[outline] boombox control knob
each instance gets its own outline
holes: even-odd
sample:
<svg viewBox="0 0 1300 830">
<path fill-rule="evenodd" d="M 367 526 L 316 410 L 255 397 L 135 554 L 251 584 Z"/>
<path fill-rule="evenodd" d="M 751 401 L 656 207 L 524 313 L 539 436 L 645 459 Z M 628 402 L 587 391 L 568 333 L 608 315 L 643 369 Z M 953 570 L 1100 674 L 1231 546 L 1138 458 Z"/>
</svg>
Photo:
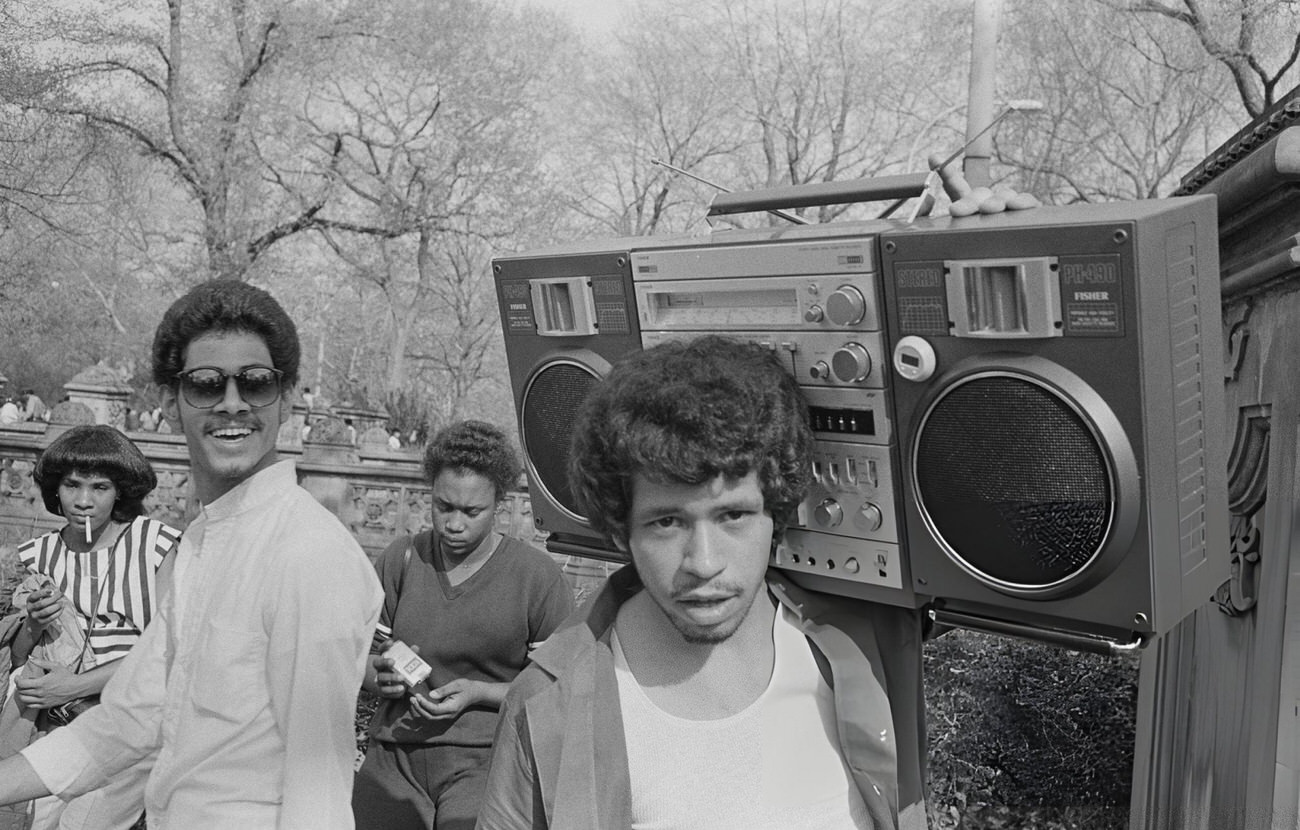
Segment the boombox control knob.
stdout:
<svg viewBox="0 0 1300 830">
<path fill-rule="evenodd" d="M 804 318 L 806 322 L 813 323 L 817 323 L 821 321 L 824 315 L 821 306 L 815 304 L 808 307 L 804 313 Z"/>
<path fill-rule="evenodd" d="M 871 357 L 865 347 L 855 342 L 850 342 L 836 350 L 832 356 L 831 363 L 832 371 L 840 381 L 848 383 L 856 383 L 864 381 L 870 374 L 872 367 Z"/>
<path fill-rule="evenodd" d="M 828 498 L 824 500 L 815 508 L 814 515 L 817 521 L 821 526 L 831 528 L 837 527 L 843 521 L 843 508 L 833 499 Z"/>
<path fill-rule="evenodd" d="M 870 502 L 866 502 L 861 507 L 857 518 L 857 522 L 860 527 L 867 532 L 873 532 L 879 530 L 883 522 L 883 514 L 878 506 Z"/>
<path fill-rule="evenodd" d="M 816 379 L 820 379 L 824 380 L 828 378 L 830 374 L 830 367 L 825 361 L 817 361 L 811 365 L 809 370 L 812 377 Z"/>
<path fill-rule="evenodd" d="M 866 310 L 866 301 L 862 294 L 855 286 L 845 285 L 839 287 L 826 298 L 826 313 L 832 323 L 842 326 L 850 326 L 858 324 L 863 320 Z"/>
</svg>

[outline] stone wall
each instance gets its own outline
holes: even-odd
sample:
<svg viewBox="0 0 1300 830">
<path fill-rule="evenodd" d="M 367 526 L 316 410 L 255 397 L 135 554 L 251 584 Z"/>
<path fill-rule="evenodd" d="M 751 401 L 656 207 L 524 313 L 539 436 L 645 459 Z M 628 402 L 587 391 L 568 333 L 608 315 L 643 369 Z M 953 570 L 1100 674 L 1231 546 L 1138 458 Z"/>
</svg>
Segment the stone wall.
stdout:
<svg viewBox="0 0 1300 830">
<path fill-rule="evenodd" d="M 373 560 L 397 536 L 422 531 L 431 525 L 431 493 L 423 478 L 421 449 L 389 450 L 384 428 L 373 425 L 350 444 L 342 420 L 320 422 L 306 442 L 302 440 L 303 413 L 299 411 L 281 430 L 279 445 L 280 457 L 295 460 L 299 482 L 342 521 Z M 31 474 L 40 451 L 68 425 L 58 423 L 60 416 L 77 423 L 96 422 L 92 412 L 75 400 L 58 404 L 52 424 L 36 422 L 0 427 L 0 560 L 27 539 L 62 526 L 62 519 L 47 512 Z M 158 477 L 158 487 L 145 500 L 146 511 L 152 517 L 183 530 L 192 519 L 196 508 L 191 493 L 188 456 L 183 436 L 165 433 L 135 431 L 125 432 L 150 460 Z M 535 528 L 525 481 L 521 478 L 519 490 L 510 492 L 497 509 L 496 530 L 543 548 L 546 535 Z M 616 566 L 602 561 L 552 554 L 561 565 L 579 603 L 597 589 Z"/>
<path fill-rule="evenodd" d="M 280 431 L 277 444 L 282 458 L 295 460 L 300 483 L 341 520 L 373 560 L 394 538 L 429 528 L 431 515 L 431 493 L 423 478 L 420 449 L 389 450 L 385 412 L 353 408 L 310 409 L 300 401 Z M 49 421 L 0 426 L 0 560 L 23 541 L 61 526 L 63 520 L 47 512 L 31 474 L 40 451 L 60 432 L 75 424 L 108 423 L 124 431 L 151 461 L 160 483 L 144 504 L 149 515 L 183 531 L 195 514 L 184 437 L 167 432 L 127 431 L 125 412 L 132 391 L 117 372 L 104 366 L 92 366 L 75 376 L 65 387 L 67 398 L 53 406 Z M 495 522 L 496 530 L 542 547 L 546 536 L 535 528 L 525 482 L 521 478 L 519 491 L 510 492 L 498 507 Z M 614 566 L 609 563 L 572 556 L 552 555 L 561 563 L 579 601 L 597 589 Z"/>
<path fill-rule="evenodd" d="M 300 483 L 339 518 L 373 559 L 396 535 L 413 533 L 430 526 L 430 490 L 423 480 L 420 450 L 389 450 L 386 445 L 364 440 L 358 445 L 295 440 L 286 435 L 280 446 L 281 457 L 295 460 Z M 29 423 L 0 428 L 0 548 L 10 548 L 38 534 L 61 526 L 62 520 L 46 511 L 31 474 L 38 454 L 64 426 Z M 160 483 L 144 503 L 151 516 L 183 530 L 193 516 L 187 455 L 183 436 L 150 432 L 126 433 L 152 462 Z M 524 488 L 508 494 L 497 512 L 496 527 L 503 533 L 541 545 L 545 538 L 533 526 L 528 495 Z"/>
</svg>

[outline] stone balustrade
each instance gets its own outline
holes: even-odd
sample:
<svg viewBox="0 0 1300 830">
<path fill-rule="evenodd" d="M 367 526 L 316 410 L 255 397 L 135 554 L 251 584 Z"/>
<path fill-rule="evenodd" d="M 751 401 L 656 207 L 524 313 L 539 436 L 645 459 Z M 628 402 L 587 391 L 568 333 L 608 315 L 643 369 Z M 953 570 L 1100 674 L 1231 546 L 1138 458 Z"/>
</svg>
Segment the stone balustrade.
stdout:
<svg viewBox="0 0 1300 830">
<path fill-rule="evenodd" d="M 422 452 L 417 449 L 390 450 L 383 427 L 373 424 L 352 443 L 343 420 L 329 416 L 316 422 L 306 442 L 302 441 L 303 412 L 299 407 L 280 432 L 279 451 L 282 458 L 295 460 L 300 483 L 343 522 L 372 560 L 395 538 L 429 528 L 431 521 L 431 492 L 423 477 Z M 99 422 L 99 413 L 123 413 L 124 407 L 104 406 L 94 410 L 75 398 L 56 405 L 49 424 L 42 422 L 0 426 L 0 558 L 26 540 L 61 526 L 64 520 L 47 512 L 32 475 L 39 454 L 59 433 L 76 424 Z M 144 500 L 146 510 L 151 517 L 183 530 L 193 518 L 196 507 L 191 494 L 188 455 L 183 435 L 131 430 L 126 433 L 151 462 L 158 477 L 158 487 Z M 526 485 L 521 476 L 520 488 L 507 494 L 498 507 L 494 526 L 502 533 L 543 547 L 545 536 L 534 527 Z M 609 563 L 555 554 L 579 600 L 596 590 L 614 566 Z"/>
<path fill-rule="evenodd" d="M 392 450 L 364 442 L 358 445 L 311 441 L 280 447 L 281 456 L 296 461 L 300 483 L 339 518 L 373 559 L 395 536 L 417 532 L 429 527 L 431 511 L 430 491 L 424 480 L 419 450 Z M 12 547 L 38 534 L 61 526 L 63 520 L 47 512 L 31 474 L 40 451 L 66 426 L 59 424 L 29 423 L 0 428 L 0 548 Z M 193 517 L 194 506 L 190 493 L 187 450 L 182 436 L 152 432 L 127 432 L 153 465 L 160 483 L 144 503 L 150 516 L 183 529 Z M 533 526 L 527 491 L 510 492 L 497 510 L 496 527 L 503 533 L 540 544 L 544 538 Z M 328 438 L 330 430 L 320 430 Z"/>
</svg>

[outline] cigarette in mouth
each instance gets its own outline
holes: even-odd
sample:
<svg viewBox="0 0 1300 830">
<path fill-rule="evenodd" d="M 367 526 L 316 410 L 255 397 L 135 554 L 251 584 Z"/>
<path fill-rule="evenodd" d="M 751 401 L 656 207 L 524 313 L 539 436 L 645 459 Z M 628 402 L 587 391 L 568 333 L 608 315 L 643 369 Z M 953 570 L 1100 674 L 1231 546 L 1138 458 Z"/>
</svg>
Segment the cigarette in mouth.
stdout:
<svg viewBox="0 0 1300 830">
<path fill-rule="evenodd" d="M 91 521 L 89 516 L 85 516 L 85 535 L 87 544 L 92 543 L 92 534 Z"/>
</svg>

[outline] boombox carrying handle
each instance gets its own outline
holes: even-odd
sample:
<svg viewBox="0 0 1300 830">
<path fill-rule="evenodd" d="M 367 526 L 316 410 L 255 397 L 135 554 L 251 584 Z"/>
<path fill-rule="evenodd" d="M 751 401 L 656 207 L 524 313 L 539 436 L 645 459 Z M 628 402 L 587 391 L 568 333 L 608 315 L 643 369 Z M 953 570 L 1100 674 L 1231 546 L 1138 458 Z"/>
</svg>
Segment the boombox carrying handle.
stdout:
<svg viewBox="0 0 1300 830">
<path fill-rule="evenodd" d="M 925 191 L 927 173 L 910 173 L 905 174 L 841 181 L 825 182 L 716 194 L 707 215 L 712 216 L 772 210 L 783 208 L 797 208 L 905 198 L 921 195 Z"/>
<path fill-rule="evenodd" d="M 1145 641 L 1140 635 L 1135 635 L 1134 641 L 1124 642 L 1097 635 L 1046 628 L 935 607 L 931 607 L 928 612 L 930 618 L 936 625 L 962 628 L 985 633 L 1013 637 L 1067 648 L 1079 651 L 1114 656 L 1132 652 L 1141 647 Z"/>
</svg>

